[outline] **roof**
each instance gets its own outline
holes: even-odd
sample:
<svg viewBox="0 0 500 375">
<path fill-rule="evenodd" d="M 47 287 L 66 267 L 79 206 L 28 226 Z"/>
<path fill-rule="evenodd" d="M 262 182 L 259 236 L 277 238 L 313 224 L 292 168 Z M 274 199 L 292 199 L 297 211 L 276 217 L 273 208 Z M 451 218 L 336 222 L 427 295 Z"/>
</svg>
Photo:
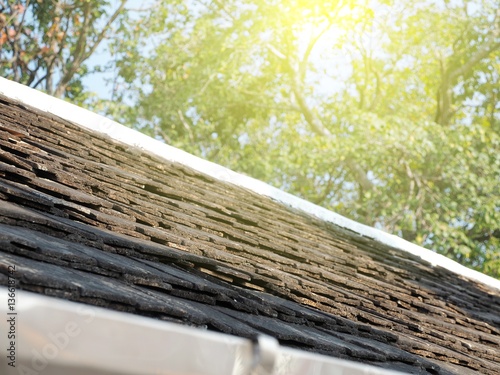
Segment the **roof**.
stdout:
<svg viewBox="0 0 500 375">
<path fill-rule="evenodd" d="M 27 102 L 3 95 L 0 102 L 0 264 L 16 265 L 19 287 L 24 290 L 153 318 L 249 338 L 265 333 L 278 339 L 281 345 L 411 373 L 466 374 L 474 370 L 487 374 L 500 373 L 500 293 L 495 280 L 475 274 L 458 274 L 453 263 L 447 268 L 436 266 L 419 256 L 395 247 L 400 242 L 372 231 L 370 237 L 363 226 L 339 225 L 318 215 L 329 215 L 317 207 L 297 209 L 255 191 L 261 189 L 274 194 L 275 190 L 261 183 L 250 189 L 201 172 L 209 169 L 205 163 L 195 171 L 189 164 L 170 161 L 150 151 L 138 148 L 31 106 Z M 0 285 L 7 285 L 6 267 L 0 269 Z M 425 255 L 425 251 L 404 244 L 405 249 Z M 71 107 L 60 101 L 52 101 L 67 110 Z M 231 173 L 223 170 L 229 180 L 235 178 Z"/>
<path fill-rule="evenodd" d="M 0 367 L 5 375 L 24 373 L 38 373 L 54 375 L 147 375 L 151 374 L 176 375 L 325 375 L 339 374 L 360 375 L 402 375 L 402 373 L 356 362 L 289 348 L 278 344 L 277 340 L 267 335 L 260 335 L 254 340 L 191 327 L 64 300 L 24 291 L 18 291 L 15 309 L 22 314 L 16 341 L 23 345 L 14 345 L 15 369 L 7 365 L 5 356 L 0 357 Z M 0 313 L 7 314 L 12 313 L 4 296 L 8 294 L 5 288 L 0 287 Z M 55 343 L 60 348 L 60 352 L 53 349 Z M 10 354 L 7 358 L 9 363 L 14 358 Z M 0 320 L 0 326 L 5 324 Z"/>
</svg>

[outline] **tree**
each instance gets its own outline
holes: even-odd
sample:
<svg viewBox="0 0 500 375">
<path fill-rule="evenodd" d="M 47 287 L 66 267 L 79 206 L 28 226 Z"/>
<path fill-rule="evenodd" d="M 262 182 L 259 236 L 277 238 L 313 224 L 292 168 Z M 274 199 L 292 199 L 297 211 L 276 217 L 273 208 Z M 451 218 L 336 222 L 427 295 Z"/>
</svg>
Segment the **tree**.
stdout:
<svg viewBox="0 0 500 375">
<path fill-rule="evenodd" d="M 500 139 L 499 90 L 500 50 L 498 1 L 489 0 L 466 0 L 450 2 L 445 0 L 357 1 L 214 0 L 182 1 L 158 2 L 153 13 L 136 21 L 135 28 L 123 29 L 123 35 L 114 47 L 119 55 L 119 76 L 130 90 L 119 95 L 132 95 L 139 104 L 120 114 L 122 122 L 138 124 L 142 131 L 196 154 L 268 182 L 361 222 L 378 227 L 456 259 L 466 265 L 500 278 Z"/>
<path fill-rule="evenodd" d="M 81 78 L 90 73 L 85 63 L 103 41 L 108 38 L 113 24 L 117 18 L 124 15 L 126 0 L 116 1 L 114 9 L 109 1 L 97 0 L 68 1 L 62 0 L 47 1 L 13 0 L 0 0 L 0 71 L 2 76 L 35 88 L 39 88 L 54 96 L 71 98 L 78 101 L 84 95 Z"/>
</svg>

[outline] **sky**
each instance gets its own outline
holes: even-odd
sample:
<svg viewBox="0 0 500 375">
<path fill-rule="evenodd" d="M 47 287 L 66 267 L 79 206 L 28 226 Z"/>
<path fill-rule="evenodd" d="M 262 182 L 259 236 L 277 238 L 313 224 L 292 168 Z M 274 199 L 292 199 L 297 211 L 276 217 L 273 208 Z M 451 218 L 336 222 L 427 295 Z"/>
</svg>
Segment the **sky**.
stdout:
<svg viewBox="0 0 500 375">
<path fill-rule="evenodd" d="M 114 72 L 112 70 L 107 72 L 102 72 L 86 75 L 83 80 L 86 89 L 97 94 L 100 98 L 107 99 L 111 99 L 112 95 Z M 91 68 L 97 65 L 104 65 L 111 61 L 113 57 L 109 50 L 107 43 L 104 41 L 98 48 L 96 52 L 87 60 L 87 64 Z M 154 0 L 128 0 L 126 4 L 127 9 L 141 9 L 147 7 L 149 4 L 154 3 Z M 120 2 L 119 0 L 110 0 L 110 8 L 115 9 L 119 6 Z"/>
</svg>

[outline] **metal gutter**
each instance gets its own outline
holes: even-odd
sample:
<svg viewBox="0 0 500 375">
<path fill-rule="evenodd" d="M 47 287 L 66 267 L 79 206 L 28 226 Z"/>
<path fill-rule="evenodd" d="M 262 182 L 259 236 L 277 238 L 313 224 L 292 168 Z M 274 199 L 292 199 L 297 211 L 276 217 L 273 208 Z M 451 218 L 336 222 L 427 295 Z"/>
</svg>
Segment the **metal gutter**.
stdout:
<svg viewBox="0 0 500 375">
<path fill-rule="evenodd" d="M 350 230 L 384 244 L 420 257 L 434 266 L 439 266 L 449 270 L 459 275 L 485 284 L 493 288 L 500 289 L 500 281 L 464 266 L 442 255 L 409 242 L 399 237 L 359 223 L 271 186 L 263 182 L 187 153 L 149 137 L 139 132 L 92 112 L 28 87 L 0 77 L 0 94 L 25 104 L 68 120 L 82 127 L 96 132 L 105 134 L 118 141 L 145 150 L 169 161 L 176 162 L 192 168 L 215 178 L 250 190 L 312 215 L 320 219 Z"/>
<path fill-rule="evenodd" d="M 49 297 L 20 290 L 15 291 L 15 304 L 8 300 L 9 289 L 0 286 L 0 373 L 6 375 L 16 374 L 35 375 L 41 374 L 60 375 L 70 374 L 77 375 L 91 374 L 96 375 L 160 374 L 179 375 L 322 375 L 332 374 L 367 375 L 396 375 L 401 373 L 357 363 L 309 353 L 280 346 L 274 338 L 262 336 L 255 341 L 167 322 Z"/>
</svg>

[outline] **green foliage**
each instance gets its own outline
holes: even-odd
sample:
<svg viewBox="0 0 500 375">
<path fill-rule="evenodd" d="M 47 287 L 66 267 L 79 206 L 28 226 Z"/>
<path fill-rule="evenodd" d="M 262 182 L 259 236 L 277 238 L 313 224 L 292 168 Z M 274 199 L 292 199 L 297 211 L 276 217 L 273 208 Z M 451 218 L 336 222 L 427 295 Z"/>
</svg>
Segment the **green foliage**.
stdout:
<svg viewBox="0 0 500 375">
<path fill-rule="evenodd" d="M 124 12 L 126 0 L 114 3 L 118 4 L 114 10 L 110 1 L 103 0 L 59 1 L 50 1 L 6 0 L 0 2 L 0 73 L 5 77 L 35 88 L 39 88 L 57 97 L 65 97 L 79 104 L 89 99 L 89 94 L 83 91 L 82 78 L 90 73 L 85 63 L 105 38 L 110 36 L 111 25 Z"/>
</svg>

